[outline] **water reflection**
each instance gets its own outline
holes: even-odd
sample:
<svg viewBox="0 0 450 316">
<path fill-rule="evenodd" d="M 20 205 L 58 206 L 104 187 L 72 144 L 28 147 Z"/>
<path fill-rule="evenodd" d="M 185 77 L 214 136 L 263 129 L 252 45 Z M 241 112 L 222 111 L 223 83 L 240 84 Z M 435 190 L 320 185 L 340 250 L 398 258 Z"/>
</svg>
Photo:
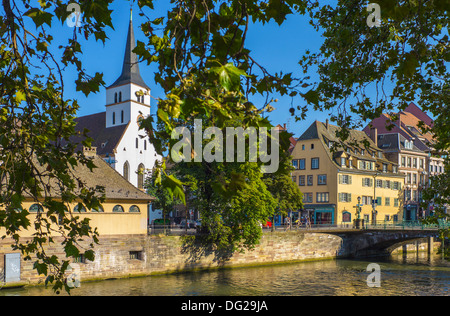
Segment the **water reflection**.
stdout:
<svg viewBox="0 0 450 316">
<path fill-rule="evenodd" d="M 392 257 L 387 260 L 362 261 L 345 260 L 312 262 L 287 265 L 237 269 L 153 277 L 97 282 L 88 283 L 84 281 L 80 288 L 73 291 L 71 295 L 96 296 L 140 296 L 202 296 L 206 295 L 223 296 L 235 295 L 243 296 L 337 296 L 368 295 L 372 296 L 385 295 L 395 296 L 404 295 L 434 295 L 445 296 L 450 295 L 450 264 L 436 256 L 429 260 L 425 254 L 419 256 L 413 255 L 405 257 L 401 256 Z M 13 290 L 0 290 L 0 295 L 12 295 L 31 296 L 54 295 L 50 289 L 38 288 L 28 288 Z M 367 286 L 367 278 L 369 274 L 366 269 L 371 262 L 377 262 L 381 267 L 381 288 L 371 288 Z"/>
</svg>

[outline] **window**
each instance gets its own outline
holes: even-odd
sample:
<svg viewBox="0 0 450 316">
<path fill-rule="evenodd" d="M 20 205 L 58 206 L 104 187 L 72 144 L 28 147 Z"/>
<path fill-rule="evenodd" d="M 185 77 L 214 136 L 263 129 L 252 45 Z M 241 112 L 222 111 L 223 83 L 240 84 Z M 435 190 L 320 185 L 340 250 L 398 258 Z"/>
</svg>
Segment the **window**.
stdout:
<svg viewBox="0 0 450 316">
<path fill-rule="evenodd" d="M 412 159 L 409 157 L 407 159 L 407 167 L 409 167 L 410 169 L 411 165 Z"/>
<path fill-rule="evenodd" d="M 390 206 L 390 199 L 391 198 L 387 197 L 385 199 L 385 206 Z"/>
<path fill-rule="evenodd" d="M 306 160 L 304 159 L 300 159 L 299 162 L 299 169 L 301 170 L 305 170 L 306 168 Z"/>
<path fill-rule="evenodd" d="M 303 196 L 303 202 L 306 203 L 313 203 L 313 193 L 304 193 Z"/>
<path fill-rule="evenodd" d="M 305 150 L 305 145 L 302 145 L 302 150 Z"/>
<path fill-rule="evenodd" d="M 309 186 L 313 186 L 313 177 L 312 175 L 308 175 L 307 178 L 307 185 Z"/>
<path fill-rule="evenodd" d="M 413 158 L 413 168 L 417 168 L 417 158 Z"/>
<path fill-rule="evenodd" d="M 352 176 L 348 175 L 339 175 L 339 184 L 352 184 Z"/>
<path fill-rule="evenodd" d="M 420 169 L 424 169 L 424 159 L 420 159 L 419 164 Z"/>
<path fill-rule="evenodd" d="M 406 183 L 411 184 L 411 173 L 408 173 L 406 177 Z"/>
<path fill-rule="evenodd" d="M 124 212 L 124 208 L 120 205 L 117 205 L 113 207 L 113 212 L 118 213 L 122 213 Z"/>
<path fill-rule="evenodd" d="M 130 207 L 129 210 L 130 213 L 140 213 L 140 208 L 138 206 L 134 205 Z"/>
<path fill-rule="evenodd" d="M 318 175 L 318 185 L 326 185 L 327 183 L 327 175 Z"/>
<path fill-rule="evenodd" d="M 86 212 L 86 208 L 82 205 L 81 204 L 77 204 L 74 208 L 74 212 L 77 212 L 82 213 Z"/>
<path fill-rule="evenodd" d="M 39 213 L 44 211 L 43 207 L 39 204 L 32 204 L 34 205 L 30 206 L 29 211 L 31 213 Z"/>
<path fill-rule="evenodd" d="M 365 187 L 372 187 L 373 185 L 373 179 L 369 178 L 363 178 L 362 181 L 362 186 Z"/>
<path fill-rule="evenodd" d="M 381 206 L 382 204 L 382 197 L 377 197 L 376 202 L 377 205 Z"/>
<path fill-rule="evenodd" d="M 98 209 L 93 208 L 92 210 L 91 208 L 91 212 L 103 213 L 104 211 L 103 207 L 101 206 L 99 206 Z"/>
<path fill-rule="evenodd" d="M 397 166 L 393 166 L 392 168 L 393 172 L 392 170 L 393 173 L 398 173 L 398 167 Z"/>
<path fill-rule="evenodd" d="M 83 264 L 87 263 L 87 259 L 86 259 L 84 254 L 79 254 L 75 259 L 74 257 L 73 262 L 76 263 L 83 263 Z"/>
<path fill-rule="evenodd" d="M 403 156 L 401 159 L 401 165 L 402 167 L 406 167 L 406 157 Z"/>
<path fill-rule="evenodd" d="M 372 203 L 372 197 L 370 196 L 362 196 L 361 203 L 361 204 L 366 205 L 371 205 Z"/>
<path fill-rule="evenodd" d="M 119 92 L 119 102 L 122 102 L 122 92 Z"/>
<path fill-rule="evenodd" d="M 298 170 L 298 160 L 293 160 L 292 163 L 294 169 L 297 170 Z"/>
<path fill-rule="evenodd" d="M 297 176 L 292 176 L 292 181 L 295 183 L 297 183 Z"/>
<path fill-rule="evenodd" d="M 130 251 L 129 254 L 129 259 L 134 260 L 142 260 L 143 256 L 142 251 Z"/>
<path fill-rule="evenodd" d="M 144 150 L 147 150 L 147 143 L 145 139 L 144 142 Z"/>
<path fill-rule="evenodd" d="M 122 109 L 121 114 L 121 123 L 124 123 L 124 112 Z"/>
<path fill-rule="evenodd" d="M 114 98 L 114 103 L 118 103 L 118 95 L 116 92 Z"/>
<path fill-rule="evenodd" d="M 311 144 L 311 150 L 315 149 L 314 148 L 314 144 Z"/>
<path fill-rule="evenodd" d="M 311 169 L 319 169 L 319 158 L 312 158 L 311 161 Z"/>
<path fill-rule="evenodd" d="M 399 199 L 398 198 L 394 198 L 394 207 L 399 207 Z"/>
<path fill-rule="evenodd" d="M 340 163 L 341 167 L 346 167 L 346 158 L 342 157 L 340 159 Z"/>
<path fill-rule="evenodd" d="M 305 186 L 306 184 L 306 178 L 303 174 L 302 176 L 299 176 L 299 186 Z"/>
<path fill-rule="evenodd" d="M 376 180 L 376 187 L 379 188 L 383 188 L 383 180 Z"/>
<path fill-rule="evenodd" d="M 388 165 L 387 164 L 383 164 L 382 169 L 383 172 L 386 173 L 388 172 Z"/>
<path fill-rule="evenodd" d="M 114 111 L 112 114 L 112 124 L 115 125 L 116 120 L 116 116 Z"/>
<path fill-rule="evenodd" d="M 129 171 L 130 167 L 128 162 L 127 160 L 124 164 L 123 169 L 123 176 L 127 181 L 131 180 L 129 178 L 130 174 Z"/>
<path fill-rule="evenodd" d="M 417 174 L 413 174 L 413 184 L 417 184 Z"/>
<path fill-rule="evenodd" d="M 405 190 L 405 199 L 406 201 L 410 201 L 411 199 L 411 190 Z"/>
<path fill-rule="evenodd" d="M 329 202 L 329 194 L 328 192 L 326 193 L 317 193 L 317 197 L 316 199 L 317 203 L 325 203 Z"/>
<path fill-rule="evenodd" d="M 352 201 L 352 194 L 350 193 L 339 193 L 339 201 L 342 202 L 347 202 L 347 203 Z"/>
<path fill-rule="evenodd" d="M 136 138 L 136 147 L 138 150 L 139 146 L 139 140 L 140 139 Z"/>
</svg>

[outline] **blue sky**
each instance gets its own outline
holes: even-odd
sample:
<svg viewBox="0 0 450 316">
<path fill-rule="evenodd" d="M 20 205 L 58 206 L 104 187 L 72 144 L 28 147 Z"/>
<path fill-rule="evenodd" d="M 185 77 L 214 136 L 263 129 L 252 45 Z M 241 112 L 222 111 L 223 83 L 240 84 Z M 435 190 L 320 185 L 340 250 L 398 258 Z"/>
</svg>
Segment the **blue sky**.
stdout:
<svg viewBox="0 0 450 316">
<path fill-rule="evenodd" d="M 299 16 L 291 16 L 280 28 L 275 22 L 264 25 L 257 24 L 250 26 L 246 45 L 252 50 L 252 56 L 272 73 L 283 71 L 283 73 L 293 72 L 299 76 L 302 74 L 298 61 L 307 48 L 313 52 L 319 49 L 323 40 L 319 34 L 309 25 L 307 17 Z M 83 47 L 83 67 L 91 74 L 98 72 L 103 73 L 106 86 L 110 85 L 117 79 L 121 72 L 126 38 L 129 20 L 130 1 L 115 1 L 112 6 L 113 11 L 112 18 L 115 30 L 108 29 L 106 34 L 109 38 L 104 45 L 92 39 L 85 41 L 80 39 Z M 273 104 L 276 110 L 268 115 L 274 125 L 286 123 L 292 133 L 298 137 L 316 120 L 325 121 L 328 116 L 327 113 L 315 112 L 311 111 L 305 121 L 296 122 L 289 112 L 291 106 L 292 98 L 273 95 L 274 99 L 279 99 L 278 103 Z M 76 78 L 76 74 L 70 70 L 65 73 L 66 89 L 66 98 L 77 99 L 80 106 L 79 116 L 87 115 L 105 111 L 106 90 L 102 88 L 100 92 L 91 95 L 87 98 L 80 92 L 76 92 L 73 82 Z M 164 97 L 163 91 L 154 83 L 153 77 L 157 66 L 143 63 L 140 67 L 142 77 L 151 88 L 153 97 Z M 138 13 L 138 7 L 134 4 L 133 21 L 136 40 L 147 41 L 139 26 L 144 20 Z M 165 11 L 168 1 L 156 1 L 156 9 L 152 14 L 151 18 L 165 16 Z M 61 36 L 69 36 L 73 30 L 65 24 L 59 29 Z M 304 105 L 298 96 L 294 101 L 294 105 Z M 156 113 L 156 101 L 152 100 L 152 114 Z M 258 99 L 252 101 L 257 103 Z"/>
</svg>

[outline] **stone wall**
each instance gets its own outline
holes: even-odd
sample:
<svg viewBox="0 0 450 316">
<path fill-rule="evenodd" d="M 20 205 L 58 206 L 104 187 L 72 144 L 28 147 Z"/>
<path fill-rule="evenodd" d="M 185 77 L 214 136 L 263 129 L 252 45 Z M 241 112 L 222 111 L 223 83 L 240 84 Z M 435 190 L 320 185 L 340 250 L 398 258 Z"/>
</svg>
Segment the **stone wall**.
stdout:
<svg viewBox="0 0 450 316">
<path fill-rule="evenodd" d="M 212 269 L 220 267 L 245 266 L 291 262 L 307 260 L 328 259 L 335 258 L 339 251 L 341 244 L 341 238 L 333 235 L 309 233 L 288 232 L 286 233 L 272 233 L 264 234 L 259 245 L 254 250 L 243 253 L 236 253 L 225 261 L 218 260 L 214 253 L 197 249 L 185 248 L 180 237 L 164 236 L 130 235 L 104 237 L 100 238 L 100 244 L 95 247 L 96 257 L 94 262 L 77 263 L 81 271 L 82 280 L 106 279 L 189 271 L 203 269 Z M 28 261 L 21 261 L 21 280 L 26 284 L 42 284 L 46 277 L 37 275 L 33 267 L 34 260 Z M 45 249 L 50 254 L 54 254 L 63 259 L 64 254 L 62 247 L 58 241 Z M 0 260 L 3 264 L 4 253 L 12 253 L 10 246 L 7 241 L 3 239 L 0 243 Z M 89 242 L 85 242 L 82 246 L 87 246 Z"/>
<path fill-rule="evenodd" d="M 319 233 L 293 232 L 276 232 L 264 234 L 259 244 L 254 250 L 243 253 L 235 253 L 226 260 L 219 260 L 215 253 L 203 249 L 185 248 L 180 237 L 164 236 L 130 235 L 104 237 L 100 238 L 100 244 L 95 247 L 96 257 L 94 262 L 77 263 L 81 273 L 81 280 L 92 280 L 118 278 L 190 271 L 204 269 L 213 269 L 221 267 L 230 267 L 251 266 L 313 260 L 331 259 L 348 255 L 343 238 L 336 235 Z M 33 268 L 33 261 L 21 261 L 21 281 L 25 284 L 43 284 L 45 276 L 38 276 Z M 63 258 L 63 250 L 58 241 L 46 249 L 47 252 Z M 4 239 L 0 244 L 0 261 L 3 265 L 4 253 L 11 253 L 9 244 Z M 88 246 L 87 242 L 81 246 Z"/>
</svg>

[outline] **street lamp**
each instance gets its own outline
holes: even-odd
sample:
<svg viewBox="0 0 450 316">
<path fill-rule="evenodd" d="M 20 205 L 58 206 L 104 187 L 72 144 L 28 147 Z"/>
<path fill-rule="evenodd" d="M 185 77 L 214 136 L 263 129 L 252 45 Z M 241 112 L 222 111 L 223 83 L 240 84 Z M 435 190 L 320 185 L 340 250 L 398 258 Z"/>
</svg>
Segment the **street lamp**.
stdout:
<svg viewBox="0 0 450 316">
<path fill-rule="evenodd" d="M 360 202 L 361 204 L 361 198 L 360 196 L 356 199 L 358 200 L 357 211 L 357 219 L 359 222 L 360 218 L 361 208 Z"/>
<path fill-rule="evenodd" d="M 372 203 L 373 210 L 372 211 L 372 221 L 375 226 L 376 223 L 376 217 L 377 213 L 376 208 L 376 204 L 377 200 L 376 195 L 376 179 L 380 174 L 377 170 L 376 173 L 374 175 L 374 195 Z"/>
</svg>

